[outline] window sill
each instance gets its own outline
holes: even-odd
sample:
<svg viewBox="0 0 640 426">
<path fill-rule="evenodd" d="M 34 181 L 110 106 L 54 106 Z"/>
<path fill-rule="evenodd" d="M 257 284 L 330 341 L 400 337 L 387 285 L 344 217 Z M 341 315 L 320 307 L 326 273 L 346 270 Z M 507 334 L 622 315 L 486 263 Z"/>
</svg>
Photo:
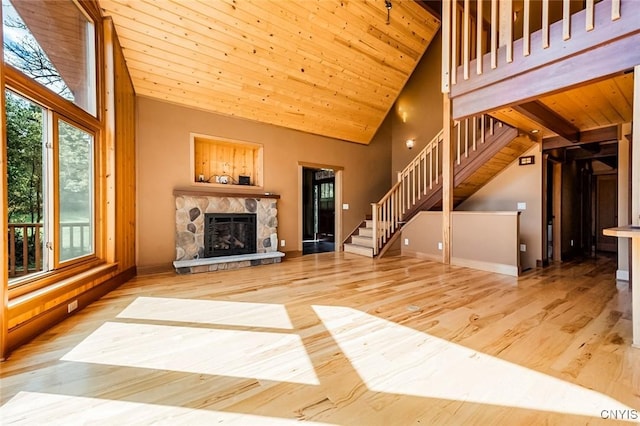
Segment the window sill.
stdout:
<svg viewBox="0 0 640 426">
<path fill-rule="evenodd" d="M 107 279 L 109 275 L 116 271 L 118 264 L 114 263 L 109 264 L 103 263 L 87 270 L 59 280 L 46 286 L 16 297 L 10 300 L 8 305 L 10 318 L 20 315 L 66 294 L 86 284 L 101 278 Z"/>
</svg>

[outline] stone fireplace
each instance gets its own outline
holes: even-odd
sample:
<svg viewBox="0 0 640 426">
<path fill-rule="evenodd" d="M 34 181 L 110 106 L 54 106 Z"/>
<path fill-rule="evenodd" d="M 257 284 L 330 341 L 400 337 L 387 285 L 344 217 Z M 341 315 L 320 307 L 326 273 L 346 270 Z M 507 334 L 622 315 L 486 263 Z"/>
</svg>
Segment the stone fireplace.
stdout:
<svg viewBox="0 0 640 426">
<path fill-rule="evenodd" d="M 185 190 L 174 190 L 176 209 L 176 259 L 174 265 L 178 273 L 189 273 L 213 271 L 280 262 L 283 253 L 277 251 L 277 202 L 279 196 L 271 194 L 239 194 Z"/>
</svg>

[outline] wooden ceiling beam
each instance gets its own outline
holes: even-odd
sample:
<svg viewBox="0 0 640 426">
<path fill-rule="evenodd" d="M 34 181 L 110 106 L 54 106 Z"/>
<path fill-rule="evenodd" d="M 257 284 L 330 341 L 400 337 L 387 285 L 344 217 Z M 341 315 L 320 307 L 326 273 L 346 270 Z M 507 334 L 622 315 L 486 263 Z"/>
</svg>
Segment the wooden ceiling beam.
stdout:
<svg viewBox="0 0 640 426">
<path fill-rule="evenodd" d="M 540 124 L 544 127 L 556 133 L 561 137 L 571 142 L 578 142 L 580 137 L 580 130 L 573 124 L 539 101 L 531 101 L 512 107 L 514 110 Z"/>
<path fill-rule="evenodd" d="M 578 142 L 571 142 L 562 137 L 556 136 L 543 139 L 542 146 L 543 151 L 547 150 L 577 146 L 595 143 L 613 142 L 618 140 L 618 134 L 617 125 L 580 132 L 580 137 Z"/>
<path fill-rule="evenodd" d="M 600 151 L 596 153 L 591 152 L 580 147 L 577 147 L 573 149 L 566 149 L 566 160 L 569 161 L 576 160 L 599 159 L 610 157 L 617 156 L 618 150 L 617 144 L 609 144 L 601 147 Z"/>
</svg>

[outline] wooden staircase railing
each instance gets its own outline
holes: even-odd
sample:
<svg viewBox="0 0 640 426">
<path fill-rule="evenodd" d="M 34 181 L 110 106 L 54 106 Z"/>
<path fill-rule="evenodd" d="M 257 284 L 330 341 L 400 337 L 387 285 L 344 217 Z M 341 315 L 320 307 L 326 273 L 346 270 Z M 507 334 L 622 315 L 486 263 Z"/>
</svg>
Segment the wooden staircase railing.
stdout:
<svg viewBox="0 0 640 426">
<path fill-rule="evenodd" d="M 407 219 L 407 214 L 426 198 L 432 196 L 441 186 L 442 154 L 443 131 L 440 131 L 414 158 L 398 175 L 398 182 L 377 202 L 372 204 L 373 240 L 373 256 L 379 255 L 380 251 Z M 453 140 L 455 165 L 461 165 L 478 151 L 487 141 L 487 135 L 493 135 L 496 126 L 502 127 L 503 123 L 487 115 L 481 115 L 454 122 Z"/>
</svg>

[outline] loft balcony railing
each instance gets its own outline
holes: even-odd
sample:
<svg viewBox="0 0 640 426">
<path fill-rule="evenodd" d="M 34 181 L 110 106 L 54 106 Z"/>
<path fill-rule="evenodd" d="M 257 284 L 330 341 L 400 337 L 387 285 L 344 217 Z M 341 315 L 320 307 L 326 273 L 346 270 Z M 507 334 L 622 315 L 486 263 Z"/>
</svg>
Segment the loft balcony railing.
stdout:
<svg viewBox="0 0 640 426">
<path fill-rule="evenodd" d="M 8 230 L 8 266 L 9 278 L 16 278 L 42 271 L 45 264 L 43 252 L 44 248 L 44 231 L 42 223 L 8 223 Z M 60 227 L 60 238 L 62 250 L 68 253 L 76 251 L 80 254 L 86 253 L 93 243 L 90 237 L 90 224 L 86 222 L 74 222 L 72 223 L 62 223 Z"/>
<path fill-rule="evenodd" d="M 633 0 L 587 0 L 579 2 L 567 0 L 524 0 L 517 2 L 510 0 L 443 0 L 442 91 L 454 99 L 473 93 L 473 98 L 453 105 L 453 117 L 457 119 L 498 108 L 523 99 L 539 96 L 544 89 L 549 92 L 563 88 L 568 83 L 561 74 L 580 74 L 570 76 L 576 84 L 624 71 L 640 63 L 637 46 L 640 39 L 640 2 Z M 497 97 L 496 90 L 482 90 L 505 80 L 512 85 Z M 536 79 L 529 76 L 526 84 L 515 77 L 537 69 Z M 540 69 L 553 65 L 557 66 L 565 60 L 564 66 L 543 74 Z M 585 68 L 573 66 L 587 63 Z M 589 60 L 584 55 L 594 53 Z"/>
</svg>

